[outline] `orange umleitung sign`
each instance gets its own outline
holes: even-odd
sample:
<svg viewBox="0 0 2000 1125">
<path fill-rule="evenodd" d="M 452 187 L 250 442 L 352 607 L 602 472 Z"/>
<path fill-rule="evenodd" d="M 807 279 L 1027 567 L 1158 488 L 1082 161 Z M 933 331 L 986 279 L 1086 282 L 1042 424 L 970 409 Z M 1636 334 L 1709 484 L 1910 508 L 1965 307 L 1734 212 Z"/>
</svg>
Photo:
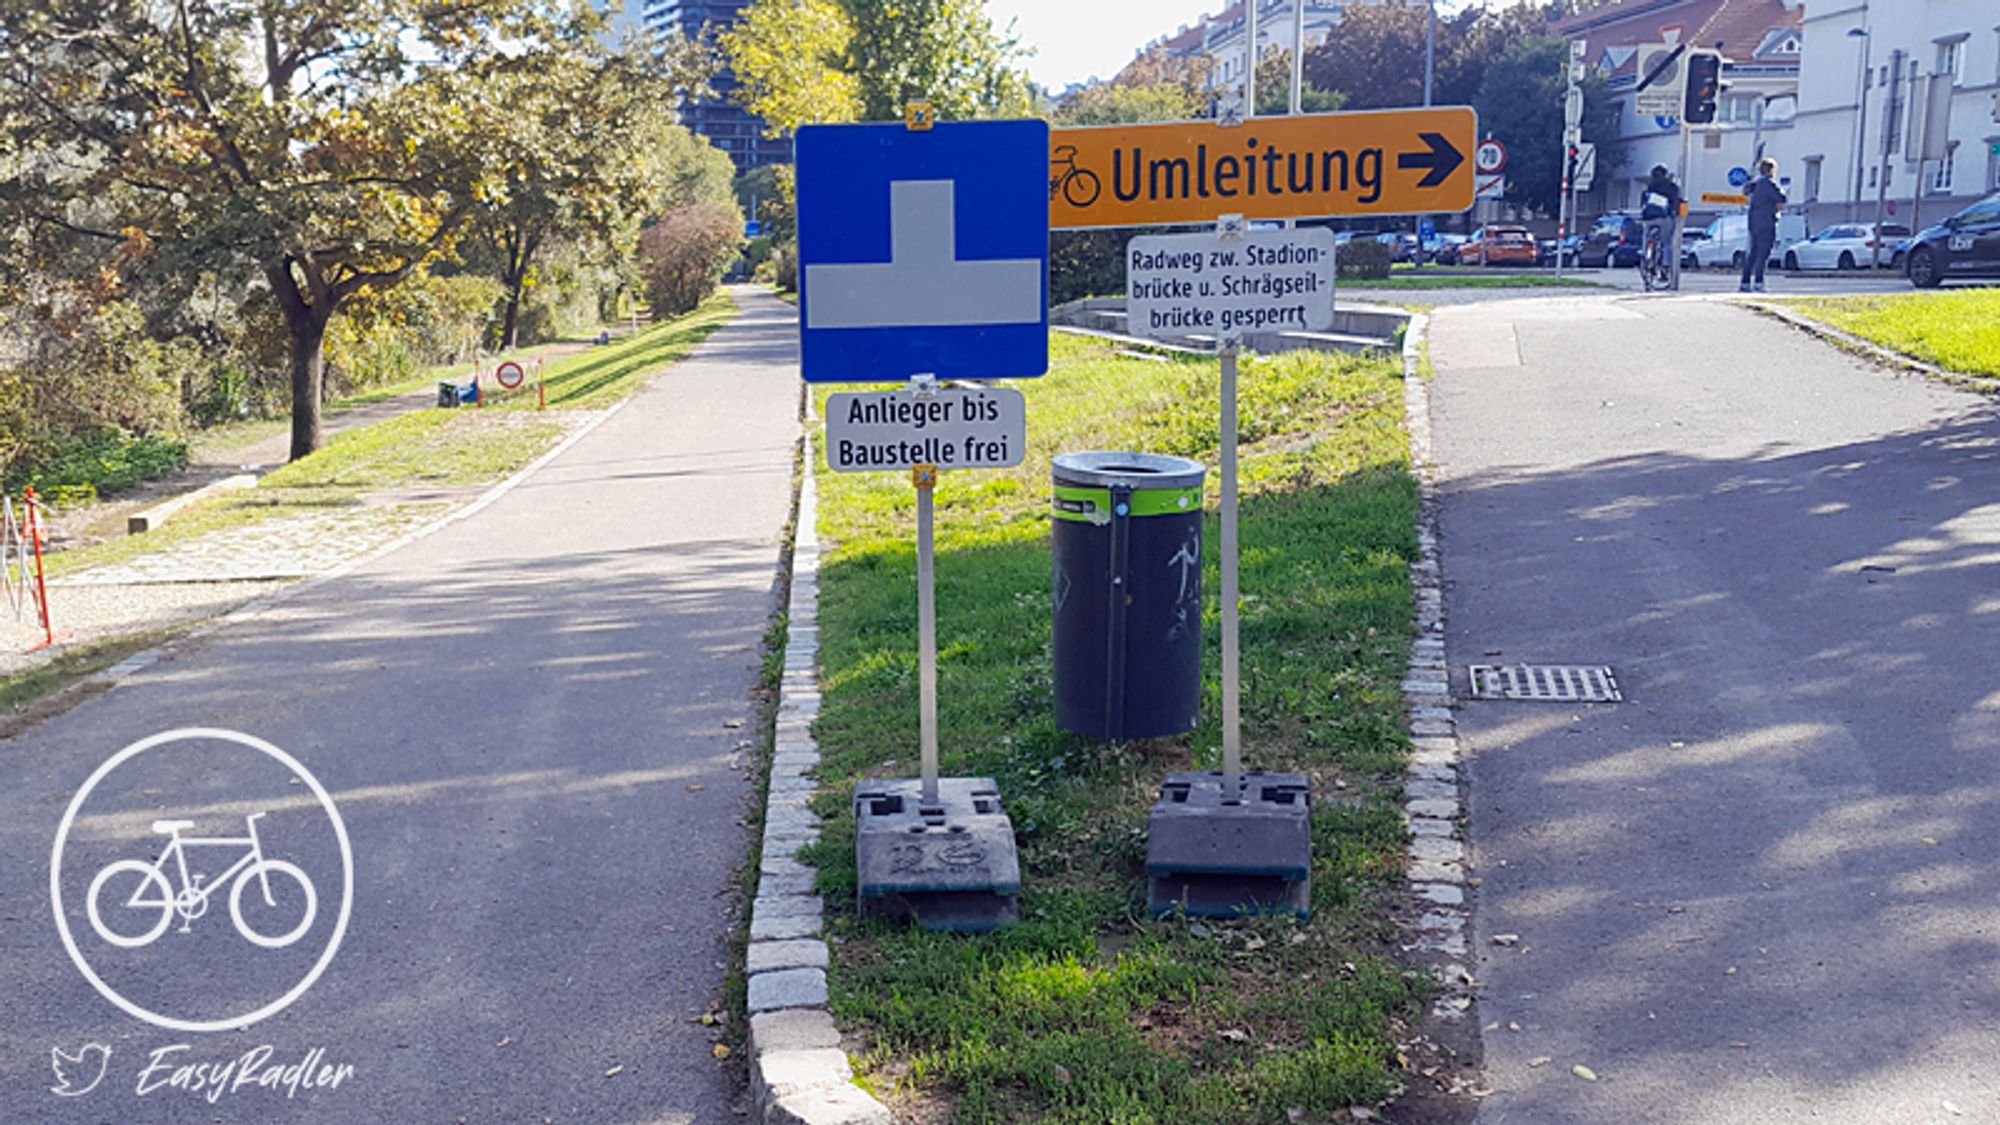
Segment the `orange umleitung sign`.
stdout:
<svg viewBox="0 0 2000 1125">
<path fill-rule="evenodd" d="M 1212 120 L 1051 130 L 1051 226 L 1058 229 L 1210 222 L 1227 213 L 1253 219 L 1306 218 L 1351 215 L 1458 212 L 1473 205 L 1477 118 L 1470 107 L 1447 107 L 1257 118 L 1230 125 Z"/>
</svg>

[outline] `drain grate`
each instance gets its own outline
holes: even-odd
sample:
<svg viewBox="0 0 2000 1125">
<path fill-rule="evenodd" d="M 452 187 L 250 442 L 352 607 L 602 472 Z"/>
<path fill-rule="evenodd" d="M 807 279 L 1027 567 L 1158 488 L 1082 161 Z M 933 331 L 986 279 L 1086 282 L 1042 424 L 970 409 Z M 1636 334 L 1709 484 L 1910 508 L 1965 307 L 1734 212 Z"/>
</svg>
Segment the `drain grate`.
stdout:
<svg viewBox="0 0 2000 1125">
<path fill-rule="evenodd" d="M 1619 702 L 1623 700 L 1613 671 L 1609 666 L 1521 665 L 1473 665 L 1470 669 L 1471 698 L 1558 702 Z"/>
</svg>

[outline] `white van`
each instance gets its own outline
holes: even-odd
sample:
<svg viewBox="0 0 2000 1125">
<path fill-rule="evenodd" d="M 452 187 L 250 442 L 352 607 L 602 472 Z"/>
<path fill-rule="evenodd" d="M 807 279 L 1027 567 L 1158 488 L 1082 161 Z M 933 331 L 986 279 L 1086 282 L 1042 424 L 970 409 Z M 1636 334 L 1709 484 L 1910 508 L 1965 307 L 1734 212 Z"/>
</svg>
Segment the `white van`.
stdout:
<svg viewBox="0 0 2000 1125">
<path fill-rule="evenodd" d="M 1702 268 L 1723 267 L 1741 270 L 1743 255 L 1748 251 L 1750 242 L 1747 215 L 1736 213 L 1719 216 L 1707 228 L 1705 237 L 1692 242 L 1687 249 L 1695 265 Z M 1774 268 L 1780 267 L 1783 248 L 1806 238 L 1809 234 L 1804 216 L 1792 213 L 1780 213 L 1777 222 L 1777 232 L 1768 266 Z"/>
</svg>

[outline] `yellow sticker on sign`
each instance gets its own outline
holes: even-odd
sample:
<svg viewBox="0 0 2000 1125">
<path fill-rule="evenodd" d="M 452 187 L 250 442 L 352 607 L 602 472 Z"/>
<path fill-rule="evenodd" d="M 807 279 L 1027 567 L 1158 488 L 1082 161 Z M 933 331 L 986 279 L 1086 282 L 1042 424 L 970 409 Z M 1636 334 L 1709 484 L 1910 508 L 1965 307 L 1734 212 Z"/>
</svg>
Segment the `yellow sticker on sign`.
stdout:
<svg viewBox="0 0 2000 1125">
<path fill-rule="evenodd" d="M 1051 227 L 1059 229 L 1211 222 L 1228 213 L 1251 219 L 1309 218 L 1354 215 L 1458 212 L 1471 208 L 1474 192 L 1473 152 L 1478 136 L 1476 112 L 1466 107 L 1435 108 L 1255 118 L 1232 125 L 1213 120 L 1057 129 L 1051 131 Z"/>
</svg>

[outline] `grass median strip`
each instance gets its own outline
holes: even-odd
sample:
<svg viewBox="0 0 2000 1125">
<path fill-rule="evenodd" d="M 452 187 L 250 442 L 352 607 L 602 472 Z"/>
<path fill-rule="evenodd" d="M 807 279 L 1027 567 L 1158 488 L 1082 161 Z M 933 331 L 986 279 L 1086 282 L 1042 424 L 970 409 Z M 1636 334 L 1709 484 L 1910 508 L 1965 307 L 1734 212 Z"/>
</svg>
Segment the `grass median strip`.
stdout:
<svg viewBox="0 0 2000 1125">
<path fill-rule="evenodd" d="M 1996 289 L 1962 289 L 1933 292 L 1834 298 L 1796 298 L 1775 302 L 1797 313 L 1889 349 L 1954 372 L 1988 378 L 2000 378 L 2000 294 Z"/>
<path fill-rule="evenodd" d="M 494 407 L 419 410 L 333 436 L 319 452 L 266 474 L 254 487 L 199 503 L 156 532 L 114 539 L 50 556 L 50 575 L 67 575 L 180 546 L 207 535 L 306 513 L 351 512 L 356 519 L 411 519 L 438 508 L 438 503 L 419 502 L 364 509 L 365 498 L 390 489 L 470 487 L 493 482 L 527 465 L 570 430 L 575 419 L 555 411 L 608 407 L 631 392 L 644 377 L 680 359 L 734 315 L 736 305 L 720 291 L 695 312 L 551 365 L 547 373 L 550 413 L 538 412 L 534 394 L 523 394 Z"/>
<path fill-rule="evenodd" d="M 1217 764 L 1216 608 L 1206 618 L 1207 721 L 1189 736 L 1107 748 L 1059 731 L 1053 720 L 1047 509 L 1051 455 L 1081 449 L 1135 449 L 1215 460 L 1218 373 L 1213 359 L 1133 360 L 1094 340 L 1057 335 L 1050 375 L 1027 384 L 1031 452 L 1017 470 L 945 475 L 937 495 L 941 739 L 946 773 L 994 775 L 1017 829 L 1023 873 L 1023 923 L 996 936 L 945 936 L 855 917 L 851 795 L 856 778 L 914 775 L 917 714 L 912 487 L 899 473 L 821 476 L 823 711 L 815 729 L 823 752 L 821 810 L 835 818 L 809 857 L 820 866 L 835 941 L 830 980 L 836 1017 L 871 1041 L 860 1070 L 879 1096 L 923 1103 L 918 1116 L 970 1122 L 1283 1122 L 1295 1108 L 1321 1114 L 1383 1099 L 1397 1086 L 1396 1036 L 1416 1013 L 1426 985 L 1388 960 L 1388 898 L 1400 880 L 1401 677 L 1409 652 L 1416 487 L 1409 470 L 1399 365 L 1387 358 L 1297 353 L 1246 363 L 1242 386 L 1244 741 L 1250 766 L 1310 773 L 1315 793 L 1313 918 L 1194 923 L 1147 916 L 1143 880 L 1146 817 L 1165 772 Z M 1210 591 L 1218 588 L 1213 516 L 1204 553 Z"/>
</svg>

